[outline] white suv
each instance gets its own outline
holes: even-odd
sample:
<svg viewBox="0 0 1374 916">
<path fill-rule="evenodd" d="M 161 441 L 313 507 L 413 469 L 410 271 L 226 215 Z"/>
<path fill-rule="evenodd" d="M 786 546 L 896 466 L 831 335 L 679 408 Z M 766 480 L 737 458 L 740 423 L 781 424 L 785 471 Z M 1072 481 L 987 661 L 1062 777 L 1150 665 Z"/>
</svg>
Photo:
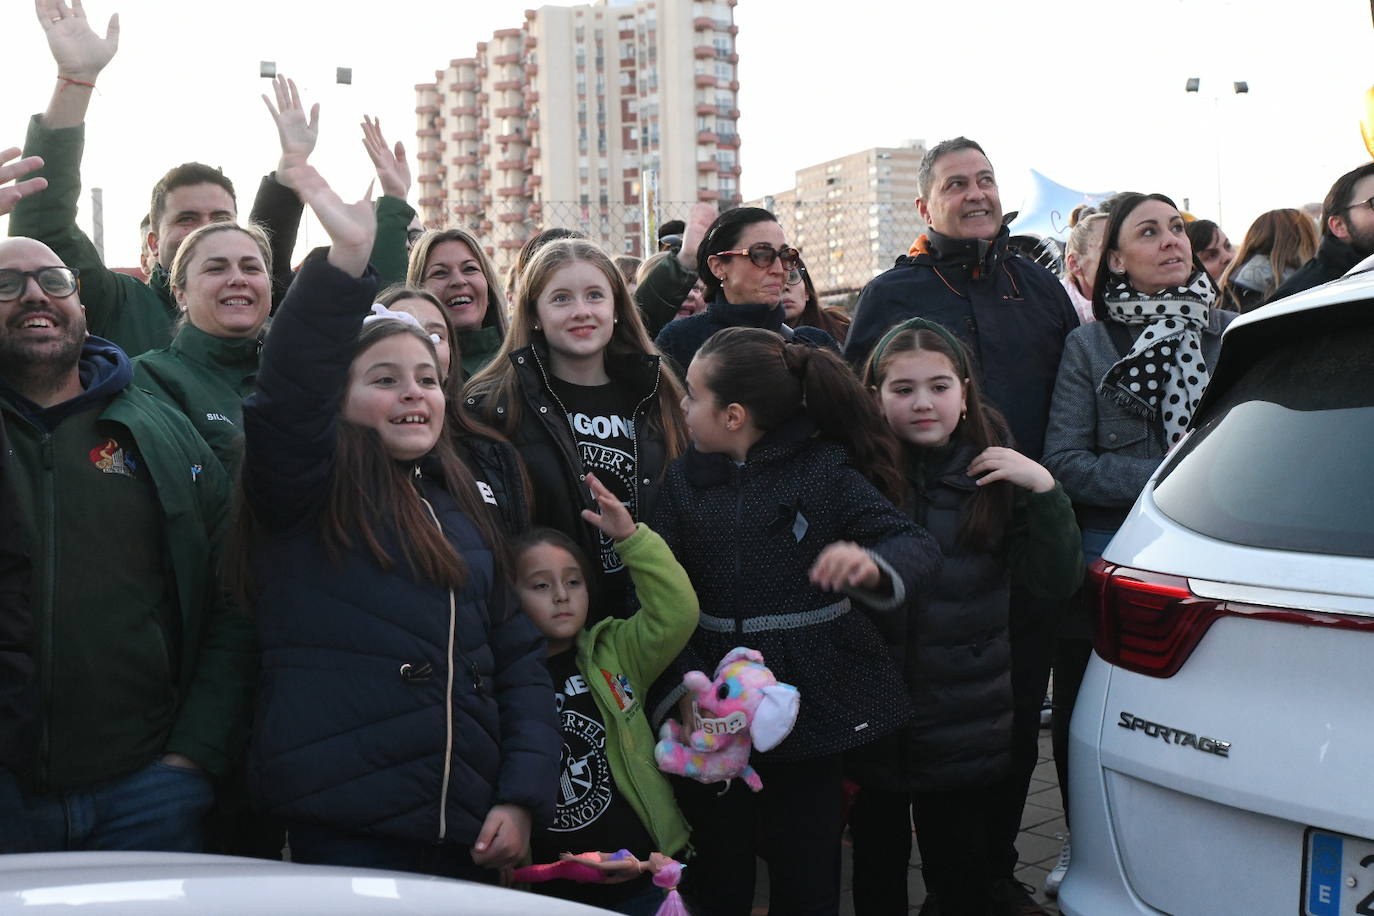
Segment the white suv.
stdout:
<svg viewBox="0 0 1374 916">
<path fill-rule="evenodd" d="M 1070 772 L 1073 860 L 1058 901 L 1067 916 L 1165 913 L 1174 916 L 1374 916 L 1374 272 L 1364 272 L 1244 315 L 1231 324 L 1193 430 L 1165 460 L 1090 576 L 1089 591 L 1097 612 L 1096 650 L 1083 682 L 1071 726 Z"/>
</svg>

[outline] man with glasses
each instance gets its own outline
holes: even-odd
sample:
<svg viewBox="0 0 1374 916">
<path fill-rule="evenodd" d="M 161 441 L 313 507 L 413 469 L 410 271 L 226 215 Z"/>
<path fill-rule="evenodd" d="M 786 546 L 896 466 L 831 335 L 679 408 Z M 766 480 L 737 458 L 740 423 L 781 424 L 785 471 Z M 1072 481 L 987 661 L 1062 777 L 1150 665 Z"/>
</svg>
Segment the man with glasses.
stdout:
<svg viewBox="0 0 1374 916">
<path fill-rule="evenodd" d="M 968 348 L 983 393 L 1005 416 L 1017 450 L 1037 461 L 1041 457 L 1051 398 L 1065 338 L 1080 322 L 1059 280 L 1048 270 L 1010 250 L 995 173 L 982 148 L 972 140 L 961 137 L 939 143 L 927 152 L 918 171 L 918 211 L 930 228 L 892 268 L 872 280 L 862 291 L 846 342 L 845 357 L 859 369 L 878 340 L 893 324 L 917 316 L 942 324 Z M 929 800 L 940 793 L 929 791 L 912 796 L 921 833 L 938 845 L 947 837 L 977 838 L 995 871 L 996 912 L 1026 915 L 1046 912 L 1013 876 L 1018 860 L 1015 842 L 1032 773 L 1038 759 L 1039 712 L 1046 693 L 1058 609 L 1022 592 L 1013 591 L 1010 623 L 1012 696 L 967 696 L 969 712 L 998 714 L 1009 699 L 1015 703 L 1007 743 L 969 762 L 972 770 L 1006 773 L 996 784 L 956 787 L 965 792 L 978 787 L 976 810 L 962 810 L 950 821 L 950 808 Z M 861 797 L 854 810 L 855 833 L 855 895 L 878 911 L 902 910 L 906 903 L 904 864 L 909 860 L 911 828 L 905 805 Z M 960 697 L 961 684 L 955 675 L 942 688 Z M 862 835 L 874 838 L 861 849 Z M 871 875 L 862 863 L 874 863 Z"/>
<path fill-rule="evenodd" d="M 1362 260 L 1374 253 L 1374 161 L 1344 174 L 1333 184 L 1323 203 L 1321 220 L 1322 238 L 1317 254 L 1276 289 L 1268 301 L 1272 302 L 1341 277 Z"/>
<path fill-rule="evenodd" d="M 88 333 L 77 277 L 47 246 L 30 238 L 0 241 L 0 413 L 10 441 L 0 471 L 15 482 L 18 530 L 34 559 L 30 605 L 39 697 L 37 758 L 22 776 L 0 765 L 0 833 L 0 850 L 120 849 L 194 851 L 201 847 L 199 822 L 215 796 L 211 778 L 224 772 L 246 733 L 254 654 L 249 624 L 230 609 L 216 580 L 219 546 L 229 512 L 228 480 L 213 454 L 182 415 L 133 385 L 131 361 L 116 345 Z M 0 705 L 0 716 L 18 715 Z"/>
</svg>

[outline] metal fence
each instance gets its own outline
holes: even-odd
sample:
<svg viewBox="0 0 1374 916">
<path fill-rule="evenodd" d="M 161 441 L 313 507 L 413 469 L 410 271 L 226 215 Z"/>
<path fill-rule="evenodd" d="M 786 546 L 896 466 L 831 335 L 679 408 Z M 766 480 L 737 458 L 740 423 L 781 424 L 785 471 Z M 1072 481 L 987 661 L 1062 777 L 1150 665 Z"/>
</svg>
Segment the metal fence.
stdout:
<svg viewBox="0 0 1374 916">
<path fill-rule="evenodd" d="M 789 243 L 799 248 L 818 291 L 829 299 L 843 299 L 858 291 L 872 277 L 891 266 L 896 257 L 907 252 L 912 242 L 926 227 L 911 201 L 877 202 L 827 201 L 814 204 L 777 200 L 773 209 Z M 639 204 L 559 201 L 495 200 L 447 205 L 447 224 L 459 225 L 475 233 L 488 248 L 499 271 L 508 270 L 526 239 L 549 227 L 575 228 L 613 255 L 645 256 L 644 236 L 645 220 Z M 660 202 L 656 224 L 686 218 L 694 202 Z M 657 248 L 650 239 L 648 255 Z"/>
</svg>

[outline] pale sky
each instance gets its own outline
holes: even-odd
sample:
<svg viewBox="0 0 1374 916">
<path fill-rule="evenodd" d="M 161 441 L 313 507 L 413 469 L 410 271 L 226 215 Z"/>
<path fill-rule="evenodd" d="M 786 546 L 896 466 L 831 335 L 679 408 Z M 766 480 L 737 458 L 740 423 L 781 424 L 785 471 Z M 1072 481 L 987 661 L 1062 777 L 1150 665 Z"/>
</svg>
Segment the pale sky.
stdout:
<svg viewBox="0 0 1374 916">
<path fill-rule="evenodd" d="M 1285 4 L 1203 0 L 897 3 L 890 0 L 859 0 L 805 5 L 779 0 L 741 0 L 734 13 L 739 28 L 742 191 L 746 199 L 791 187 L 796 169 L 862 149 L 965 134 L 983 143 L 999 175 L 1005 210 L 1017 208 L 1031 167 L 1077 190 L 1164 191 L 1202 217 L 1217 218 L 1217 163 L 1222 174 L 1223 226 L 1237 244 L 1254 216 L 1268 209 L 1319 200 L 1337 175 L 1369 159 L 1358 129 L 1366 91 L 1374 82 L 1369 0 L 1312 0 Z M 286 0 L 235 0 L 221 4 L 180 0 L 85 0 L 88 14 L 101 33 L 111 12 L 121 13 L 121 51 L 102 77 L 89 117 L 84 182 L 105 189 L 107 261 L 123 266 L 137 263 L 137 227 L 154 181 L 172 165 L 194 159 L 221 166 L 236 183 L 245 215 L 259 178 L 276 164 L 277 136 L 258 95 L 271 87 L 257 76 L 258 60 L 269 59 L 298 81 L 307 100 L 322 102 L 323 133 L 314 161 L 342 193 L 360 195 L 373 174 L 357 128 L 363 112 L 379 114 L 386 134 L 414 151 L 414 83 L 428 82 L 451 58 L 466 57 L 495 29 L 519 26 L 531 2 L 399 0 L 365 6 Z M 47 105 L 54 69 L 30 0 L 3 0 L 5 88 L 0 101 L 0 147 L 22 144 L 27 118 Z M 353 67 L 353 86 L 334 85 L 335 66 Z M 1202 77 L 1202 97 L 1183 92 L 1189 76 Z M 1233 80 L 1249 81 L 1248 96 L 1230 94 Z"/>
</svg>

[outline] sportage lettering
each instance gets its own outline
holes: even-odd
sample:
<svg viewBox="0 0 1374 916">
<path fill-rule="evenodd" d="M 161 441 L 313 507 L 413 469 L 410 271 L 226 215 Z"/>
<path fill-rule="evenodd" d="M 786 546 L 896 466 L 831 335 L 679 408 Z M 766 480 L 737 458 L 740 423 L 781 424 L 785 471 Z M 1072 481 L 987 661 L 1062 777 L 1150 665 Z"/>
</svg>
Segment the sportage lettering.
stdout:
<svg viewBox="0 0 1374 916">
<path fill-rule="evenodd" d="M 1202 752 L 1216 755 L 1220 757 L 1229 758 L 1230 742 L 1199 735 L 1188 731 L 1152 722 L 1127 712 L 1120 712 L 1118 726 L 1133 731 L 1142 731 L 1147 737 L 1157 737 L 1165 742 L 1184 747 L 1191 747 Z"/>
</svg>

